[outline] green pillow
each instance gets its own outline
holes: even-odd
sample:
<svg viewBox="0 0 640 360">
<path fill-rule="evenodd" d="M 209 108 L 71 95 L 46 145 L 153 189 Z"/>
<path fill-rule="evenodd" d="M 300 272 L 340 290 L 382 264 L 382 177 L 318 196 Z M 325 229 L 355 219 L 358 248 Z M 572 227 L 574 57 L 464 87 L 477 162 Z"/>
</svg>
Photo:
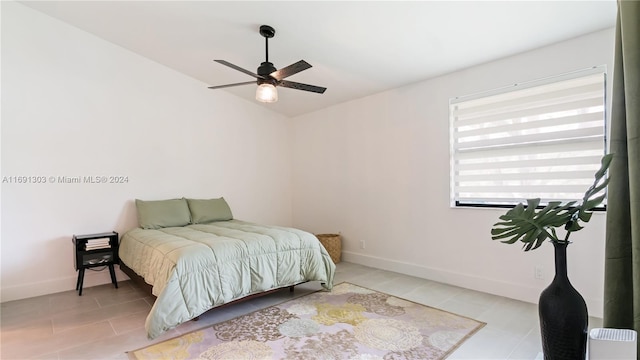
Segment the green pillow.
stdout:
<svg viewBox="0 0 640 360">
<path fill-rule="evenodd" d="M 190 209 L 192 221 L 194 224 L 205 223 L 220 221 L 232 220 L 233 218 L 230 208 L 226 201 L 222 197 L 217 199 L 187 199 L 189 209 Z"/>
<path fill-rule="evenodd" d="M 142 229 L 155 229 L 167 227 L 177 227 L 189 225 L 191 221 L 189 208 L 186 200 L 184 198 L 177 199 L 150 201 L 146 201 L 135 199 L 136 204 L 139 224 Z"/>
</svg>

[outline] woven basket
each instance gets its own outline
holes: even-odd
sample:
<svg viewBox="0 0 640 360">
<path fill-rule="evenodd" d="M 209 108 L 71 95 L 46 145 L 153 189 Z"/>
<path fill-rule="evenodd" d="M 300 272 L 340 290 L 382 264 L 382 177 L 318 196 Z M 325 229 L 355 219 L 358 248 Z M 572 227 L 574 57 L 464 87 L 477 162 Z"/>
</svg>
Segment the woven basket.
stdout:
<svg viewBox="0 0 640 360">
<path fill-rule="evenodd" d="M 341 248 L 342 250 L 341 238 L 339 234 L 317 234 L 316 236 L 320 242 L 325 248 L 329 254 L 334 263 L 339 263 L 341 260 Z"/>
</svg>

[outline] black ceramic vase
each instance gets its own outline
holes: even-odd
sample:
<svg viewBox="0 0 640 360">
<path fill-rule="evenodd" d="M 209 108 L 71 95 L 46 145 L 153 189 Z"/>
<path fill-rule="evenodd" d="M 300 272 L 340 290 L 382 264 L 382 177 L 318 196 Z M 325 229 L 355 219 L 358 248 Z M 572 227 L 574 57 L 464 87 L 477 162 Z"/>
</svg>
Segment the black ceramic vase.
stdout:
<svg viewBox="0 0 640 360">
<path fill-rule="evenodd" d="M 551 284 L 541 293 L 539 301 L 539 312 L 544 360 L 584 360 L 586 353 L 588 322 L 588 316 L 586 304 L 583 298 L 571 284 L 567 275 L 567 257 L 566 253 L 567 245 L 553 242 L 555 249 L 555 276 Z"/>
</svg>

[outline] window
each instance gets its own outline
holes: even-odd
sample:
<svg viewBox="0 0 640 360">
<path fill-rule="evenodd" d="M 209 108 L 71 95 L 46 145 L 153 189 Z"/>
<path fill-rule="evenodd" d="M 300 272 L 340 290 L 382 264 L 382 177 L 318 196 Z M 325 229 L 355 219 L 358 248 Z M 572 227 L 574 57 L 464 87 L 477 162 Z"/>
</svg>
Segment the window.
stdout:
<svg viewBox="0 0 640 360">
<path fill-rule="evenodd" d="M 605 151 L 605 67 L 601 66 L 590 69 L 534 82 L 519 84 L 487 93 L 450 99 L 451 147 L 451 206 L 488 206 L 503 207 L 512 206 L 528 198 L 540 198 L 543 204 L 553 200 L 568 201 L 581 199 L 584 193 L 594 180 L 593 174 L 600 168 L 600 160 Z"/>
</svg>

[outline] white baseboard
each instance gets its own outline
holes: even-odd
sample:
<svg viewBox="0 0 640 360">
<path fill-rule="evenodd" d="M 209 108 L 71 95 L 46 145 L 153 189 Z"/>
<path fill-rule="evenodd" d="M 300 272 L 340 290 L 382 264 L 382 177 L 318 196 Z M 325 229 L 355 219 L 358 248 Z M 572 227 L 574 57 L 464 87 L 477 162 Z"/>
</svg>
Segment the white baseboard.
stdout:
<svg viewBox="0 0 640 360">
<path fill-rule="evenodd" d="M 492 294 L 526 302 L 537 304 L 541 289 L 533 287 L 525 286 L 521 284 L 505 282 L 463 273 L 458 273 L 440 269 L 367 255 L 346 251 L 342 251 L 342 260 L 379 269 L 391 271 L 460 287 Z M 589 312 L 589 316 L 602 318 L 603 314 L 603 299 L 591 299 L 585 298 Z"/>
<path fill-rule="evenodd" d="M 525 286 L 519 284 L 503 282 L 467 274 L 453 272 L 435 268 L 346 251 L 342 251 L 342 260 L 358 264 L 418 277 L 447 284 L 510 298 L 531 303 L 537 303 L 541 289 Z M 3 287 L 0 296 L 0 302 L 4 302 L 71 290 L 75 289 L 77 275 L 44 282 L 39 282 L 10 287 Z M 88 287 L 111 283 L 109 272 L 105 270 L 100 272 L 86 271 L 83 287 Z M 602 318 L 603 314 L 603 301 L 599 299 L 593 299 L 585 298 L 589 311 L 590 316 Z M 130 279 L 116 266 L 116 276 L 119 281 Z"/>
<path fill-rule="evenodd" d="M 0 296 L 0 302 L 4 302 L 28 298 L 55 293 L 71 290 L 74 290 L 77 282 L 77 271 L 74 276 L 55 279 L 47 281 L 24 284 L 16 286 L 3 287 Z M 93 271 L 86 269 L 83 283 L 83 288 L 99 285 L 112 283 L 108 269 L 101 271 Z M 126 280 L 130 278 L 121 271 L 118 266 L 115 266 L 116 279 L 120 281 Z"/>
</svg>

